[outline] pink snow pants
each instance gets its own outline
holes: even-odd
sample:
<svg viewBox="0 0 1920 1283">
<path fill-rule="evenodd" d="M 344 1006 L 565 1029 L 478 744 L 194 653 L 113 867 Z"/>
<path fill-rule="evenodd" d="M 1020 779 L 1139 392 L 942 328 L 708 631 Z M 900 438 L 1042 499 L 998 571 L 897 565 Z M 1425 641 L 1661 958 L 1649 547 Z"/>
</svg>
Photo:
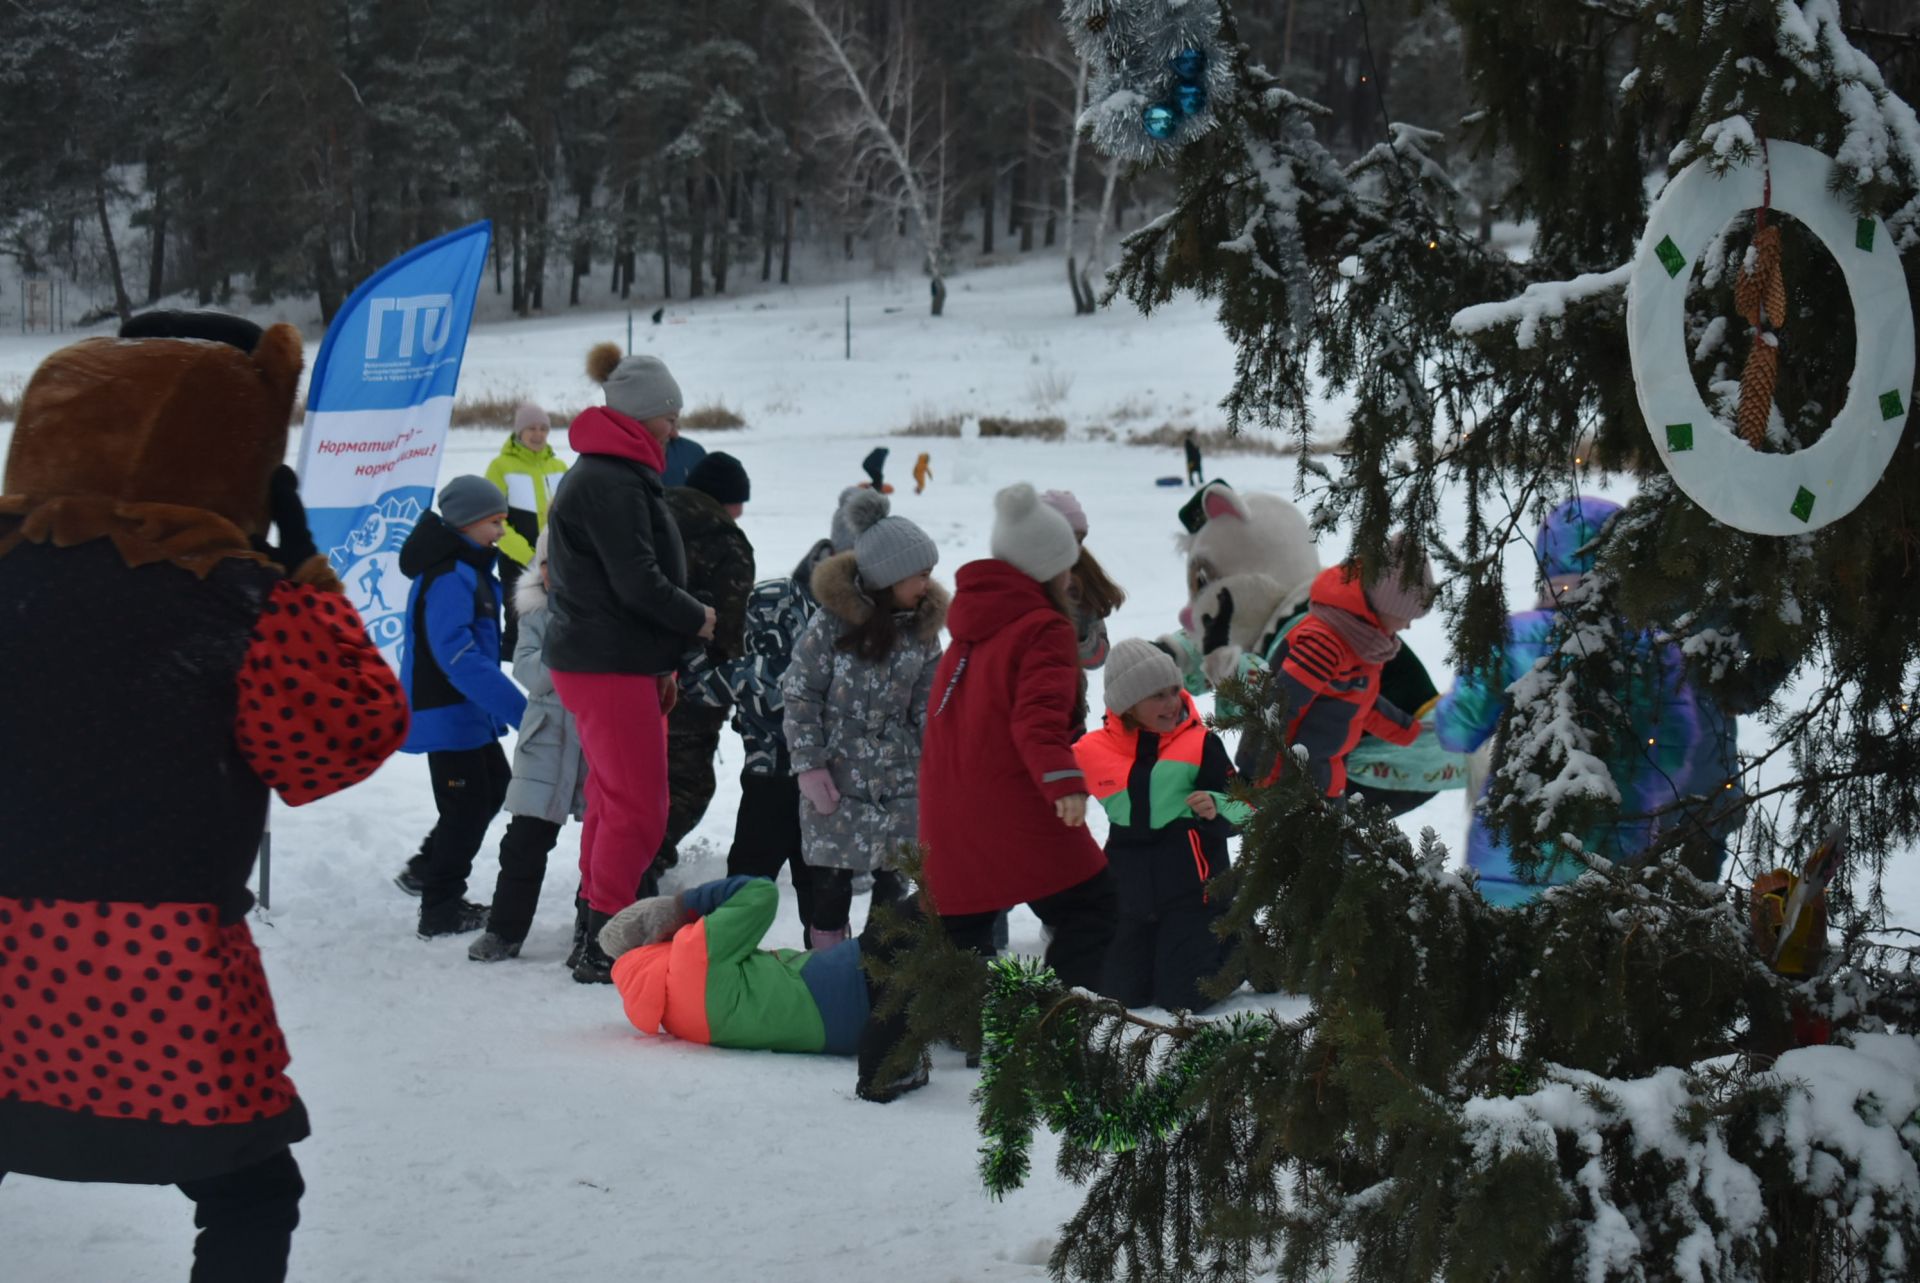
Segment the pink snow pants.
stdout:
<svg viewBox="0 0 1920 1283">
<path fill-rule="evenodd" d="M 571 673 L 554 670 L 551 675 L 557 695 L 576 720 L 588 769 L 580 862 L 582 893 L 593 910 L 612 915 L 632 903 L 642 878 L 666 834 L 669 802 L 666 723 L 660 707 L 660 679 L 649 676 L 607 673 Z"/>
</svg>

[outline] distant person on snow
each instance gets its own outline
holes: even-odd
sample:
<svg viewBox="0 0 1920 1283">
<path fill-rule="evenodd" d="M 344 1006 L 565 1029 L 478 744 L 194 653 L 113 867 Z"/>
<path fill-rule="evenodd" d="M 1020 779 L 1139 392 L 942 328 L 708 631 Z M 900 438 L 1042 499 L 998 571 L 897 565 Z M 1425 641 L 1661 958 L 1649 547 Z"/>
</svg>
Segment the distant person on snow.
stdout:
<svg viewBox="0 0 1920 1283">
<path fill-rule="evenodd" d="M 1184 450 L 1186 470 L 1186 478 L 1189 485 L 1197 487 L 1205 484 L 1201 450 L 1194 431 L 1187 431 L 1184 441 Z"/>
<path fill-rule="evenodd" d="M 652 356 L 621 356 L 618 346 L 605 342 L 588 353 L 588 374 L 604 386 L 607 406 L 584 411 L 570 426 L 570 443 L 580 455 L 550 516 L 550 617 L 545 653 L 556 691 L 576 720 L 589 768 L 581 860 L 583 888 L 589 906 L 588 939 L 573 977 L 583 983 L 610 983 L 611 962 L 596 944 L 599 927 L 631 901 L 667 829 L 666 719 L 678 697 L 675 675 L 700 642 L 714 637 L 717 615 L 688 592 L 685 552 L 661 484 L 667 446 L 677 434 L 683 395 L 664 363 Z"/>
<path fill-rule="evenodd" d="M 485 925 L 487 909 L 463 899 L 473 861 L 507 792 L 511 772 L 499 738 L 520 723 L 527 707 L 526 696 L 500 669 L 501 587 L 493 572 L 495 548 L 505 528 L 507 496 L 481 476 L 454 477 L 439 493 L 439 512 L 426 512 L 399 552 L 400 571 L 412 579 L 400 676 L 413 710 L 413 725 L 403 752 L 426 754 L 439 819 L 399 880 L 404 890 L 416 883 L 421 900 L 417 931 L 422 939 L 474 931 Z"/>
<path fill-rule="evenodd" d="M 515 586 L 533 556 L 533 547 L 545 525 L 556 478 L 566 472 L 566 466 L 549 443 L 551 426 L 547 413 L 533 402 L 522 402 L 515 410 L 513 429 L 497 457 L 489 463 L 484 476 L 508 495 L 507 529 L 500 542 L 499 574 L 506 603 L 506 622 L 502 640 L 502 657 L 511 661 L 516 649 L 518 626 Z"/>
<path fill-rule="evenodd" d="M 826 559 L 813 573 L 812 590 L 821 607 L 800 637 L 782 681 L 785 735 L 801 795 L 801 826 L 812 886 L 812 939 L 815 947 L 826 948 L 848 936 L 854 875 L 872 874 L 874 904 L 902 899 L 906 884 L 896 869 L 899 852 L 917 839 L 921 738 L 949 600 L 946 590 L 930 579 L 939 554 L 932 540 L 914 523 L 889 513 L 888 498 L 872 490 L 855 490 L 843 512 L 855 535 L 852 550 Z"/>
<path fill-rule="evenodd" d="M 310 1134 L 260 955 L 248 930 L 249 890 L 272 790 L 296 807 L 351 787 L 371 774 L 407 735 L 406 700 L 314 542 L 284 450 L 303 354 L 299 331 L 208 312 L 137 315 L 116 338 L 90 338 L 49 355 L 27 384 L 9 449 L 0 508 L 0 595 L 10 613 L 0 637 L 0 694 L 14 731 L 0 736 L 0 987 L 7 1073 L 0 1077 L 0 1171 L 63 1181 L 176 1185 L 196 1206 L 195 1283 L 282 1283 L 305 1184 L 290 1147 Z M 84 1216 L 73 1201 L 74 1272 L 86 1278 Z M 156 1259 L 150 1273 L 178 1277 L 178 1267 Z"/>
<path fill-rule="evenodd" d="M 1222 741 L 1204 725 L 1174 660 L 1150 641 L 1126 640 L 1114 647 L 1105 680 L 1106 717 L 1101 728 L 1079 739 L 1074 750 L 1092 793 L 1112 821 L 1105 851 L 1116 888 L 1119 923 L 1105 962 L 1102 992 L 1127 1005 L 1201 1011 L 1214 1003 L 1198 986 L 1224 966 L 1225 949 L 1211 929 L 1227 905 L 1207 884 L 1229 868 L 1227 837 L 1251 816 L 1251 808 L 1226 795 L 1234 771 Z"/>
<path fill-rule="evenodd" d="M 528 707 L 520 725 L 504 807 L 511 817 L 499 849 L 499 869 L 485 932 L 468 948 L 470 960 L 493 963 L 517 957 L 530 931 L 548 859 L 569 816 L 578 819 L 585 815 L 586 764 L 575 721 L 556 694 L 543 654 L 549 622 L 549 538 L 544 532 L 535 544 L 533 556 L 515 591 L 515 605 L 522 624 L 512 662 L 514 678 L 528 691 Z M 586 935 L 587 905 L 576 893 L 574 941 L 567 968 L 577 966 Z"/>
<path fill-rule="evenodd" d="M 871 488 L 882 493 L 891 494 L 893 489 L 884 481 L 884 468 L 891 451 L 885 447 L 877 447 L 868 454 L 863 461 L 862 468 L 869 478 Z"/>
<path fill-rule="evenodd" d="M 747 604 L 755 579 L 754 548 L 737 523 L 752 493 L 746 469 L 731 454 L 716 452 L 708 454 L 693 470 L 686 486 L 668 488 L 665 496 L 686 550 L 688 592 L 716 612 L 716 628 L 700 653 L 711 663 L 723 663 L 738 657 L 743 647 Z M 660 876 L 679 862 L 679 843 L 701 822 L 715 791 L 714 761 L 726 719 L 726 709 L 682 698 L 668 719 L 669 812 L 665 836 L 638 892 L 643 896 L 657 893 Z"/>
<path fill-rule="evenodd" d="M 920 452 L 917 457 L 912 474 L 916 484 L 915 494 L 923 493 L 933 474 L 930 462 L 930 455 L 926 452 Z"/>
</svg>

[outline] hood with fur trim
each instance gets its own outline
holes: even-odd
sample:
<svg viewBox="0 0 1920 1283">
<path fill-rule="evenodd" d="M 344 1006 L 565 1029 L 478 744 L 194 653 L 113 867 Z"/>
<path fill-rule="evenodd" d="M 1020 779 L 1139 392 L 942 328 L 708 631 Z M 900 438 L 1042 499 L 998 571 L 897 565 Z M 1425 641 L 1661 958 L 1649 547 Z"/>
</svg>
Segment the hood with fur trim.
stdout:
<svg viewBox="0 0 1920 1283">
<path fill-rule="evenodd" d="M 875 604 L 858 579 L 855 553 L 847 552 L 831 556 L 814 568 L 811 583 L 812 591 L 820 605 L 852 628 L 864 623 L 874 614 Z M 929 581 L 926 594 L 911 613 L 911 630 L 921 641 L 935 641 L 945 625 L 951 601 L 950 592 L 936 581 Z"/>
</svg>

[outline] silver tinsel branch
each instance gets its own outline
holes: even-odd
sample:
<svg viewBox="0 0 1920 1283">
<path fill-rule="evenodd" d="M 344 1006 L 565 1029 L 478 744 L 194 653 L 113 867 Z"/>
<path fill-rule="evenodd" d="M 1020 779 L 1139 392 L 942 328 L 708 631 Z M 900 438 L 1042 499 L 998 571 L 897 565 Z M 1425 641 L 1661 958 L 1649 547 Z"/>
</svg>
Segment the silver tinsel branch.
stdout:
<svg viewBox="0 0 1920 1283">
<path fill-rule="evenodd" d="M 1089 104 L 1079 123 L 1089 130 L 1094 145 L 1106 154 L 1141 162 L 1162 163 L 1216 125 L 1221 107 L 1235 91 L 1231 51 L 1221 42 L 1221 12 L 1217 0 L 1063 0 L 1062 17 L 1070 41 L 1092 70 Z"/>
</svg>

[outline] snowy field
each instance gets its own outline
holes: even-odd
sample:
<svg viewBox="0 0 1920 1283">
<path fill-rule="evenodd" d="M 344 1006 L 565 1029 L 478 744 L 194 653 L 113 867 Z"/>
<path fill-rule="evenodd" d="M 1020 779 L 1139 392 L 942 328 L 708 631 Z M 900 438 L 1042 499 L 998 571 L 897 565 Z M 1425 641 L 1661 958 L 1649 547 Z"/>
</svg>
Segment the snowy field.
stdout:
<svg viewBox="0 0 1920 1283">
<path fill-rule="evenodd" d="M 855 1100 L 851 1060 L 717 1050 L 634 1034 L 611 988 L 576 986 L 558 965 L 567 948 L 578 827 L 564 833 L 523 957 L 491 967 L 468 962 L 465 937 L 423 943 L 412 934 L 416 905 L 389 882 L 434 818 L 423 759 L 399 755 L 363 786 L 300 810 L 274 808 L 273 910 L 254 921 L 316 1135 L 296 1148 L 308 1185 L 291 1277 L 330 1283 L 600 1278 L 829 1281 L 1042 1279 L 1057 1229 L 1078 1204 L 1078 1191 L 1052 1176 L 1052 1143 L 1041 1140 L 1029 1189 L 995 1205 L 976 1182 L 971 1072 L 954 1052 L 937 1053 L 932 1086 L 887 1108 Z M 1145 321 L 1126 308 L 1075 320 L 1055 262 L 974 272 L 954 281 L 946 318 L 930 319 L 915 277 L 680 306 L 657 328 L 641 316 L 635 346 L 669 361 L 693 406 L 721 400 L 748 420 L 747 429 L 694 435 L 743 459 L 755 488 L 744 522 L 764 577 L 785 573 L 826 526 L 835 497 L 873 445 L 892 446 L 895 510 L 920 522 L 941 546 L 940 579 L 987 550 L 993 491 L 1017 479 L 1076 491 L 1091 517 L 1090 543 L 1131 596 L 1112 626 L 1114 638 L 1166 632 L 1185 598 L 1175 513 L 1186 492 L 1153 484 L 1181 468 L 1177 449 L 1147 450 L 1092 438 L 1088 430 L 1147 431 L 1169 422 L 1216 428 L 1234 357 L 1207 308 L 1182 302 Z M 179 1280 L 190 1256 L 191 1206 L 172 1188 L 83 1187 L 12 1177 L 0 1186 L 1 1278 L 22 1283 Z M 624 338 L 625 314 L 495 323 L 475 329 L 461 386 L 467 396 L 529 394 L 572 410 L 598 400 L 580 368 L 590 342 Z M 1065 442 L 893 439 L 915 416 L 1061 414 L 1073 428 Z M 738 800 L 739 743 L 729 732 L 721 751 L 719 792 L 676 881 L 720 874 Z M 1209 459 L 1209 471 L 1244 489 L 1292 490 L 1295 465 L 1280 457 L 1242 455 Z M 455 431 L 443 477 L 482 470 L 506 432 Z M 0 339 L 0 386 L 20 379 L 66 338 Z M 1406 818 L 1410 833 L 1430 824 L 1457 851 L 1467 818 L 1457 792 Z M 1409 636 L 1443 689 L 1450 675 L 1441 621 L 1426 619 Z M 1920 909 L 1920 871 L 1896 861 L 1888 895 L 1909 919 Z M 504 815 L 481 855 L 470 896 L 489 898 Z M 789 893 L 769 943 L 798 946 L 799 926 Z M 931 452 L 935 481 L 916 497 L 907 476 L 918 449 Z M 1013 919 L 1014 949 L 1038 951 L 1039 924 L 1023 911 Z M 843 295 L 852 290 L 853 360 L 843 359 Z M 1527 548 L 1510 549 L 1510 583 L 1529 583 Z"/>
</svg>

